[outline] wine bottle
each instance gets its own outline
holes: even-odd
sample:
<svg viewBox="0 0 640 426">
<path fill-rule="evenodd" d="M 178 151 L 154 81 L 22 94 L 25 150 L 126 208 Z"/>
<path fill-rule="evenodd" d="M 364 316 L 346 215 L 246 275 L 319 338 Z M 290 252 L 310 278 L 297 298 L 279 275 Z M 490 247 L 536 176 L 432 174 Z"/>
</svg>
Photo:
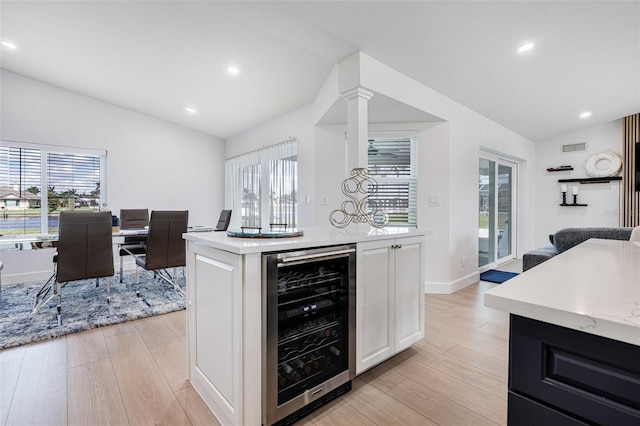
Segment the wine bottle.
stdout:
<svg viewBox="0 0 640 426">
<path fill-rule="evenodd" d="M 330 337 L 332 334 L 332 329 L 328 328 L 324 330 L 323 329 L 323 333 L 324 337 Z"/>
<path fill-rule="evenodd" d="M 331 347 L 330 345 L 329 351 L 334 354 L 334 355 L 339 356 L 341 352 L 339 349 L 332 345 Z"/>
<path fill-rule="evenodd" d="M 311 354 L 306 354 L 302 359 L 302 363 L 301 370 L 303 370 L 305 375 L 309 375 L 311 373 L 312 369 L 312 365 Z"/>
<path fill-rule="evenodd" d="M 313 370 L 317 370 L 319 368 L 320 364 L 319 360 L 318 359 L 315 354 L 309 354 L 310 363 L 312 366 Z"/>
<path fill-rule="evenodd" d="M 290 374 L 292 372 L 293 368 L 290 366 L 285 362 L 286 363 L 282 363 L 282 367 L 286 375 Z"/>
<path fill-rule="evenodd" d="M 286 362 L 281 364 L 285 373 L 285 377 L 286 377 L 288 381 L 295 382 L 297 382 L 301 380 L 301 375 L 288 364 Z"/>
</svg>

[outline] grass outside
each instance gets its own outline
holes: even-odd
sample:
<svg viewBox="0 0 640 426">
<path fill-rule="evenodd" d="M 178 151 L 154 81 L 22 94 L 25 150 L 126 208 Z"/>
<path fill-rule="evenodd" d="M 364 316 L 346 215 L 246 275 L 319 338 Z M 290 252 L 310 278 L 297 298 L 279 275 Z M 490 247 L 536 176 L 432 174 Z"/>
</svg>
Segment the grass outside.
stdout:
<svg viewBox="0 0 640 426">
<path fill-rule="evenodd" d="M 24 219 L 31 218 L 29 219 L 38 218 L 41 216 L 41 208 L 34 208 L 30 209 L 2 209 L 0 212 L 0 235 L 13 235 L 36 234 L 42 233 L 41 227 L 32 225 L 28 227 L 24 224 L 21 226 L 16 224 L 16 220 Z M 49 218 L 58 216 L 60 212 L 67 209 L 58 209 L 48 214 Z M 88 211 L 95 210 L 90 207 L 81 207 L 74 210 Z M 52 233 L 58 232 L 57 226 L 48 229 L 47 232 Z M 3 219 L 11 220 L 15 223 L 3 223 Z"/>
<path fill-rule="evenodd" d="M 489 215 L 479 214 L 478 219 L 478 225 L 479 229 L 489 229 Z M 506 223 L 509 218 L 509 214 L 499 214 L 498 219 L 498 229 L 502 230 L 506 229 Z"/>
</svg>

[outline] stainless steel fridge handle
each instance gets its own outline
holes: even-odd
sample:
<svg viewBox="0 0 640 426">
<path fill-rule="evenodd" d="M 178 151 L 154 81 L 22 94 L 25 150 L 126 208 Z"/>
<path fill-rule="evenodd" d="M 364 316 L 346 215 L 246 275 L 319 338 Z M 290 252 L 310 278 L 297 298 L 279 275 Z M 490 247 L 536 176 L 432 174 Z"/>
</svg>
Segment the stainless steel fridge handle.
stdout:
<svg viewBox="0 0 640 426">
<path fill-rule="evenodd" d="M 297 262 L 302 260 L 315 259 L 326 257 L 330 257 L 342 255 L 352 253 L 356 251 L 356 250 L 352 248 L 348 249 L 333 251 L 329 252 L 317 253 L 306 255 L 288 257 L 281 259 L 279 263 L 282 262 L 282 263 Z"/>
</svg>

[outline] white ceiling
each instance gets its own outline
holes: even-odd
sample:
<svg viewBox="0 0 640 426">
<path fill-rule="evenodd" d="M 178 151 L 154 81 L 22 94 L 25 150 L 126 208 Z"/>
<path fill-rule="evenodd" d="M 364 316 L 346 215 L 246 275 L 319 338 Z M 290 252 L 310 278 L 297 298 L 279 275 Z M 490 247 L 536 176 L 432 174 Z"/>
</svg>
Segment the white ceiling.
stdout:
<svg viewBox="0 0 640 426">
<path fill-rule="evenodd" d="M 358 50 L 536 142 L 640 112 L 640 1 L 528 2 L 343 1 L 277 2 L 110 1 L 0 1 L 1 37 L 18 45 L 18 50 L 1 49 L 0 64 L 3 69 L 225 139 L 312 102 L 333 65 Z M 371 104 L 372 119 L 404 121 L 429 120 L 429 115 L 382 97 Z M 523 56 L 514 51 L 525 41 L 534 41 L 537 47 Z M 227 75 L 226 66 L 235 63 L 241 70 L 238 76 Z M 335 109 L 325 121 L 336 122 L 344 112 Z M 585 109 L 593 113 L 588 121 L 577 118 Z M 200 111 L 190 116 L 183 111 L 188 105 Z"/>
</svg>

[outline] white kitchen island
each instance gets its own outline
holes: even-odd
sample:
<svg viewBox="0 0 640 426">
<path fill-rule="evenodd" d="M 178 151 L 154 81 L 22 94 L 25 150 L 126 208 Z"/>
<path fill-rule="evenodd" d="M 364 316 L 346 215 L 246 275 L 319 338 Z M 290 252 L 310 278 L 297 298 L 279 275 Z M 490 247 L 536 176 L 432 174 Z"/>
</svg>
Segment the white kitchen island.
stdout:
<svg viewBox="0 0 640 426">
<path fill-rule="evenodd" d="M 640 424 L 640 244 L 626 241 L 591 239 L 563 253 L 488 291 L 485 296 L 485 305 L 511 313 L 509 371 L 509 424 Z"/>
<path fill-rule="evenodd" d="M 188 374 L 192 385 L 223 424 L 248 425 L 262 425 L 264 404 L 263 385 L 265 323 L 262 254 L 349 244 L 356 244 L 356 374 L 360 373 L 405 349 L 424 336 L 424 236 L 428 233 L 412 228 L 395 228 L 376 229 L 362 226 L 347 229 L 327 228 L 304 229 L 304 236 L 292 238 L 232 238 L 221 232 L 192 233 L 184 234 L 187 245 Z"/>
</svg>

